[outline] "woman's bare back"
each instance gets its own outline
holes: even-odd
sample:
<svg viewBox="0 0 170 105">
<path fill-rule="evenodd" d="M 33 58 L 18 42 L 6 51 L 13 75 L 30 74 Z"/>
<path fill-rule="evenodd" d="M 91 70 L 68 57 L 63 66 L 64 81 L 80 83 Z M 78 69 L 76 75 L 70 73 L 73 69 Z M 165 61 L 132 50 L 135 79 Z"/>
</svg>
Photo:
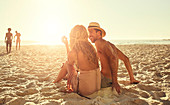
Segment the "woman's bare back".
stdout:
<svg viewBox="0 0 170 105">
<path fill-rule="evenodd" d="M 99 68 L 98 61 L 95 65 L 93 62 L 89 62 L 89 61 L 86 55 L 82 53 L 84 52 L 80 51 L 78 52 L 74 51 L 71 51 L 70 55 L 69 53 L 69 59 L 68 57 L 69 62 L 74 62 L 76 65 L 78 70 L 79 69 L 85 71 L 93 70 Z"/>
</svg>

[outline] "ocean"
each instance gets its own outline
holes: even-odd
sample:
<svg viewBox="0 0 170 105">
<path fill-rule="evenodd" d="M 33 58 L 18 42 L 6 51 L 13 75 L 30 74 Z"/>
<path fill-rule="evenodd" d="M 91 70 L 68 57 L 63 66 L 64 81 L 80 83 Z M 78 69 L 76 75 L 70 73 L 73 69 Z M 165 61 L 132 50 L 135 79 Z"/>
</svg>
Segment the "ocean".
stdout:
<svg viewBox="0 0 170 105">
<path fill-rule="evenodd" d="M 170 44 L 170 40 L 168 39 L 164 39 L 160 40 L 112 40 L 110 41 L 116 45 L 124 45 L 137 44 Z"/>
<path fill-rule="evenodd" d="M 116 45 L 126 45 L 141 44 L 170 44 L 170 40 L 168 39 L 164 39 L 166 40 L 108 40 L 111 42 Z M 60 45 L 56 43 L 57 44 L 51 43 L 52 44 L 48 43 L 44 44 L 40 42 L 36 41 L 23 41 L 22 40 L 21 45 Z M 0 40 L 0 46 L 5 46 L 5 42 L 2 40 Z M 14 41 L 13 43 L 13 47 L 15 45 Z"/>
</svg>

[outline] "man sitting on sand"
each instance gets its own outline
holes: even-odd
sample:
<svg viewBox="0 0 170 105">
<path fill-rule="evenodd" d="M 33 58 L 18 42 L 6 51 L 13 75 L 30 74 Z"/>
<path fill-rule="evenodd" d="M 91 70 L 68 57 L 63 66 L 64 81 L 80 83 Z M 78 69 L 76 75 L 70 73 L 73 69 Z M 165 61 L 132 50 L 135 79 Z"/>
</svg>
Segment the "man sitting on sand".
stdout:
<svg viewBox="0 0 170 105">
<path fill-rule="evenodd" d="M 68 42 L 65 36 L 63 39 L 63 43 L 64 42 L 67 48 L 68 55 L 68 58 L 66 62 L 61 69 L 56 80 L 52 83 L 60 82 L 60 80 L 64 78 L 67 74 L 67 88 L 70 90 L 68 91 L 72 91 L 76 92 L 81 95 L 89 95 L 95 92 L 96 91 L 100 90 L 101 84 L 101 75 L 98 63 L 98 59 L 97 54 L 94 47 L 92 45 L 88 40 L 88 35 L 87 31 L 85 27 L 81 25 L 77 25 L 71 30 L 70 37 L 70 46 L 71 50 L 69 50 Z M 75 68 L 74 69 L 74 64 L 77 67 Z"/>
<path fill-rule="evenodd" d="M 114 45 L 108 41 L 107 41 L 102 38 L 106 35 L 106 31 L 105 33 L 104 29 L 100 28 L 100 25 L 96 22 L 91 22 L 88 27 L 89 34 L 89 38 L 93 44 L 94 42 L 97 50 L 97 53 L 100 59 L 101 63 L 101 87 L 103 88 L 112 86 L 112 90 L 114 87 L 119 94 L 120 92 L 120 87 L 117 80 L 118 65 L 118 61 L 119 59 L 123 61 L 128 71 L 130 78 L 130 83 L 135 84 L 135 83 L 139 83 L 139 81 L 135 80 L 133 75 L 132 68 L 130 64 L 130 62 L 127 56 L 126 56 Z"/>
<path fill-rule="evenodd" d="M 11 29 L 12 28 L 8 28 L 8 33 L 6 33 L 5 40 L 6 44 L 6 48 L 7 54 L 11 52 L 12 41 L 13 37 L 12 33 L 10 33 Z M 9 51 L 8 48 L 8 44 L 9 46 Z"/>
<path fill-rule="evenodd" d="M 15 37 L 17 37 L 16 44 L 16 49 L 17 51 L 17 47 L 19 43 L 19 51 L 20 49 L 20 45 L 21 39 L 20 41 L 21 34 L 16 31 L 15 30 L 16 34 L 14 37 L 14 43 L 15 41 Z"/>
</svg>

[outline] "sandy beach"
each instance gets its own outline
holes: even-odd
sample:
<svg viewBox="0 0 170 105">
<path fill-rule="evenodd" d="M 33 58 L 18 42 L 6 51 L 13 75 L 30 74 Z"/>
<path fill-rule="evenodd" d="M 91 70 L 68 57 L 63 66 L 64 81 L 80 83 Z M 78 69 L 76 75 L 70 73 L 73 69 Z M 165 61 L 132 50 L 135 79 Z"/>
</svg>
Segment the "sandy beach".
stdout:
<svg viewBox="0 0 170 105">
<path fill-rule="evenodd" d="M 55 84 L 51 83 L 57 76 L 63 63 L 66 61 L 66 50 L 64 46 L 60 45 L 53 46 L 37 45 L 31 45 L 27 46 L 21 46 L 21 50 L 16 51 L 14 45 L 10 54 L 6 54 L 5 46 L 0 46 L 0 105 L 62 105 L 124 105 L 170 105 L 170 45 L 117 45 L 118 48 L 129 57 L 133 69 L 134 75 L 137 80 L 142 81 L 138 84 L 129 84 L 129 76 L 127 71 L 122 61 L 119 62 L 118 79 L 121 86 L 121 94 L 119 95 L 109 87 L 107 88 L 103 88 L 99 91 L 89 96 L 92 99 L 87 99 L 78 95 L 75 93 L 65 93 L 66 80 L 63 80 L 59 83 Z"/>
</svg>

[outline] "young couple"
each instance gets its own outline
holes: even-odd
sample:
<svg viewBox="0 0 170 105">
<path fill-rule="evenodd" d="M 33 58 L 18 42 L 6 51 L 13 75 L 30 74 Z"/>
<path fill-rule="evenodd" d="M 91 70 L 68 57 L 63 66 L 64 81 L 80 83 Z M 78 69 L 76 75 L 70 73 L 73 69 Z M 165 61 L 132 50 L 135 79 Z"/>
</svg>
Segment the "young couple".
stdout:
<svg viewBox="0 0 170 105">
<path fill-rule="evenodd" d="M 63 37 L 62 41 L 65 43 L 67 50 L 67 55 L 68 57 L 66 62 L 62 67 L 56 79 L 53 83 L 60 82 L 67 74 L 67 87 L 69 91 L 77 92 L 78 93 L 85 96 L 89 95 L 97 91 L 101 88 L 110 87 L 115 88 L 118 93 L 120 93 L 120 87 L 118 83 L 117 77 L 118 67 L 118 59 L 123 60 L 124 63 L 128 71 L 130 78 L 130 83 L 139 83 L 139 81 L 135 80 L 133 75 L 132 68 L 129 61 L 128 57 L 126 56 L 117 48 L 111 43 L 103 39 L 103 38 L 106 34 L 106 32 L 100 26 L 97 22 L 91 22 L 88 27 L 89 35 L 85 27 L 81 25 L 77 25 L 71 30 L 69 38 L 70 38 L 70 43 L 68 46 L 68 42 L 66 37 Z M 97 50 L 97 53 L 94 48 L 93 45 L 88 41 L 88 37 L 90 39 L 92 43 L 95 43 L 95 46 Z M 98 58 L 100 59 L 101 65 L 101 70 L 99 69 Z"/>
</svg>

